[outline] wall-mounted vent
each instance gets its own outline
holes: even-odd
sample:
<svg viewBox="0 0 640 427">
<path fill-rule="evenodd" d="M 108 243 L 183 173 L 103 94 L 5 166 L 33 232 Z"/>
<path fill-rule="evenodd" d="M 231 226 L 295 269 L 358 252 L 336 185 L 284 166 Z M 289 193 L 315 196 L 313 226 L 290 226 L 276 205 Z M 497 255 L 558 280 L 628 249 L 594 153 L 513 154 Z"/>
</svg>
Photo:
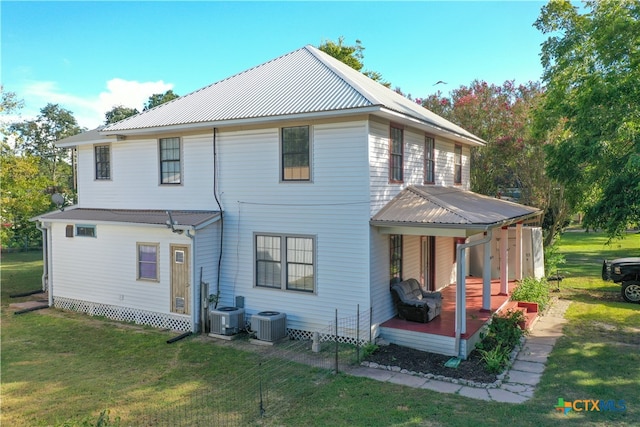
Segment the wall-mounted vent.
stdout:
<svg viewBox="0 0 640 427">
<path fill-rule="evenodd" d="M 212 310 L 210 313 L 210 333 L 220 335 L 233 335 L 238 333 L 244 326 L 244 309 L 236 307 L 220 307 L 222 308 Z"/>
<path fill-rule="evenodd" d="M 68 238 L 73 238 L 74 236 L 74 225 L 67 225 L 65 229 L 65 236 Z"/>
<path fill-rule="evenodd" d="M 286 336 L 286 315 L 287 314 L 273 311 L 264 311 L 253 315 L 251 318 L 251 329 L 256 333 L 256 337 L 258 340 L 274 342 Z"/>
</svg>

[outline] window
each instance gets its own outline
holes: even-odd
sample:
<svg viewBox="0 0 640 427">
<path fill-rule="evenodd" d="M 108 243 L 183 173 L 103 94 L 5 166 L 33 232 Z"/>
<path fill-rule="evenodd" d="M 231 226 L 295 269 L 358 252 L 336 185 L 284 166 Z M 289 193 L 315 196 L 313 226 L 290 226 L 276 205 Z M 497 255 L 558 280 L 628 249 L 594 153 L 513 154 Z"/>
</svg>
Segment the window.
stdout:
<svg viewBox="0 0 640 427">
<path fill-rule="evenodd" d="M 110 145 L 98 145 L 94 146 L 95 164 L 95 180 L 111 180 L 110 167 Z"/>
<path fill-rule="evenodd" d="M 431 184 L 435 183 L 435 143 L 434 138 L 425 135 L 424 158 L 424 183 Z"/>
<path fill-rule="evenodd" d="M 92 237 L 96 237 L 96 226 L 94 225 L 76 225 L 76 236 Z"/>
<path fill-rule="evenodd" d="M 462 145 L 455 145 L 454 150 L 454 184 L 462 184 Z"/>
<path fill-rule="evenodd" d="M 283 128 L 281 134 L 282 175 L 281 177 L 282 181 L 310 181 L 310 149 L 309 126 L 298 126 L 294 127 Z"/>
<path fill-rule="evenodd" d="M 269 288 L 313 293 L 315 291 L 314 252 L 314 238 L 302 236 L 272 235 L 255 235 L 256 286 Z"/>
<path fill-rule="evenodd" d="M 391 126 L 390 131 L 390 181 L 398 183 L 403 182 L 403 129 Z"/>
<path fill-rule="evenodd" d="M 390 279 L 391 283 L 395 283 L 402 280 L 402 235 L 390 235 Z"/>
<path fill-rule="evenodd" d="M 177 138 L 164 138 L 159 140 L 160 158 L 160 180 L 161 184 L 181 184 L 181 154 L 180 139 L 176 137 Z"/>
<path fill-rule="evenodd" d="M 137 261 L 138 265 L 137 272 L 138 272 L 137 277 L 140 280 L 147 280 L 158 281 L 158 251 L 159 245 L 151 243 L 137 243 Z"/>
</svg>

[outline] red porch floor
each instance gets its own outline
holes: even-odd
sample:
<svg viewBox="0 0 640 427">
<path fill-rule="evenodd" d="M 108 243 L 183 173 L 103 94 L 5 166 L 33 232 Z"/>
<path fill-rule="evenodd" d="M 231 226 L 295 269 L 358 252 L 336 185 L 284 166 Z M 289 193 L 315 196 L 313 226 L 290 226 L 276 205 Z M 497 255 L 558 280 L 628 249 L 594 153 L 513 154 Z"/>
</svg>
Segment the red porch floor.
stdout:
<svg viewBox="0 0 640 427">
<path fill-rule="evenodd" d="M 466 277 L 466 302 L 467 324 L 466 333 L 462 335 L 463 340 L 477 333 L 493 314 L 497 310 L 508 300 L 508 296 L 499 295 L 500 287 L 499 279 L 491 280 L 491 312 L 482 311 L 482 278 L 476 277 Z M 442 290 L 442 307 L 440 316 L 425 324 L 403 320 L 395 317 L 381 324 L 381 327 L 391 328 L 451 337 L 455 337 L 455 309 L 456 285 L 450 285 Z M 509 289 L 512 290 L 517 284 L 513 281 L 509 281 Z"/>
</svg>

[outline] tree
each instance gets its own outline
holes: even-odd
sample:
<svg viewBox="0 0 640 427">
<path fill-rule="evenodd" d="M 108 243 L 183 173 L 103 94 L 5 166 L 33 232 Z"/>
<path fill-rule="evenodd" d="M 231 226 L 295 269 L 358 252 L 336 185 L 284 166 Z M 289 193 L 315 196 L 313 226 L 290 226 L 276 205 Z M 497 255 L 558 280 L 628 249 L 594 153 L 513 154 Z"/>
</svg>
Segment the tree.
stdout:
<svg viewBox="0 0 640 427">
<path fill-rule="evenodd" d="M 67 149 L 56 147 L 55 143 L 60 140 L 79 133 L 82 131 L 71 111 L 62 108 L 56 104 L 47 104 L 40 112 L 36 119 L 12 124 L 9 129 L 16 134 L 16 155 L 31 155 L 39 158 L 41 171 L 53 184 L 56 188 L 51 191 L 60 191 L 71 187 L 71 170 L 69 154 Z"/>
<path fill-rule="evenodd" d="M 602 228 L 612 237 L 621 236 L 628 226 L 640 224 L 640 84 L 640 2 L 632 0 L 617 0 L 585 1 L 583 15 L 568 0 L 557 0 L 544 6 L 534 26 L 550 37 L 543 43 L 541 55 L 546 92 L 535 116 L 536 131 L 550 140 L 547 150 L 547 173 L 566 186 L 565 194 L 572 206 L 584 212 L 584 227 L 589 228 Z"/>
<path fill-rule="evenodd" d="M 105 113 L 105 125 L 115 123 L 124 119 L 130 117 L 139 113 L 139 112 L 136 108 L 132 108 L 126 107 L 122 105 L 117 105 L 119 106 L 114 106 L 111 110 Z"/>
<path fill-rule="evenodd" d="M 444 97 L 440 91 L 416 102 L 468 130 L 486 141 L 486 146 L 472 149 L 471 156 L 471 187 L 473 191 L 492 196 L 499 196 L 509 189 L 517 189 L 519 193 L 519 202 L 545 210 L 545 243 L 550 244 L 566 220 L 569 213 L 562 198 L 558 197 L 560 187 L 544 173 L 545 166 L 544 139 L 535 137 L 531 124 L 532 112 L 540 101 L 543 92 L 539 83 L 533 82 L 517 85 L 512 81 L 506 81 L 500 86 L 476 80 L 469 86 L 463 86 L 452 91 L 450 98 Z"/>
<path fill-rule="evenodd" d="M 180 96 L 176 94 L 171 90 L 167 90 L 164 94 L 154 94 L 150 96 L 148 100 L 143 109 L 145 111 L 177 98 Z"/>
<path fill-rule="evenodd" d="M 365 49 L 360 40 L 356 40 L 356 44 L 351 46 L 344 44 L 344 37 L 340 36 L 337 43 L 330 40 L 326 41 L 319 46 L 318 49 L 339 60 L 354 69 L 361 72 L 368 77 L 387 87 L 392 85 L 388 82 L 384 81 L 381 74 L 377 72 L 368 70 L 362 71 L 364 67 L 364 56 L 363 52 Z"/>
</svg>

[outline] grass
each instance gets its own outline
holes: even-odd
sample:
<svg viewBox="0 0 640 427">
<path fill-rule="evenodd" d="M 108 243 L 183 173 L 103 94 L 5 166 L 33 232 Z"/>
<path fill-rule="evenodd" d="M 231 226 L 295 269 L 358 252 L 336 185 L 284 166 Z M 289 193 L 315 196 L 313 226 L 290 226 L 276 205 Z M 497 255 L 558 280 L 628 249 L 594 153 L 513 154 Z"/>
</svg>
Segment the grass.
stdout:
<svg viewBox="0 0 640 427">
<path fill-rule="evenodd" d="M 461 396 L 405 387 L 342 374 L 336 375 L 295 363 L 279 364 L 269 381 L 259 381 L 263 372 L 256 367 L 266 362 L 255 353 L 242 351 L 198 337 L 188 338 L 169 345 L 165 341 L 176 334 L 55 310 L 43 310 L 16 316 L 9 310 L 10 294 L 40 288 L 41 261 L 36 253 L 2 255 L 2 281 L 1 424 L 21 426 L 68 425 L 94 425 L 102 411 L 107 410 L 113 423 L 119 418 L 122 425 L 177 425 L 414 426 L 437 425 L 458 426 L 514 423 L 525 426 L 552 425 L 640 425 L 640 306 L 622 302 L 618 285 L 601 281 L 600 274 L 602 259 L 640 253 L 640 235 L 636 234 L 607 246 L 603 234 L 567 233 L 563 236 L 561 250 L 567 260 L 561 271 L 566 277 L 554 297 L 571 299 L 572 303 L 566 314 L 565 336 L 558 340 L 533 399 L 518 405 L 474 400 Z M 567 401 L 581 399 L 626 400 L 626 412 L 573 412 L 566 416 L 554 410 L 559 397 Z M 264 401 L 266 408 L 279 407 L 280 411 L 267 411 L 265 419 L 257 420 L 256 394 L 260 384 L 265 388 Z M 213 409 L 220 415 L 214 420 L 202 417 Z"/>
</svg>

